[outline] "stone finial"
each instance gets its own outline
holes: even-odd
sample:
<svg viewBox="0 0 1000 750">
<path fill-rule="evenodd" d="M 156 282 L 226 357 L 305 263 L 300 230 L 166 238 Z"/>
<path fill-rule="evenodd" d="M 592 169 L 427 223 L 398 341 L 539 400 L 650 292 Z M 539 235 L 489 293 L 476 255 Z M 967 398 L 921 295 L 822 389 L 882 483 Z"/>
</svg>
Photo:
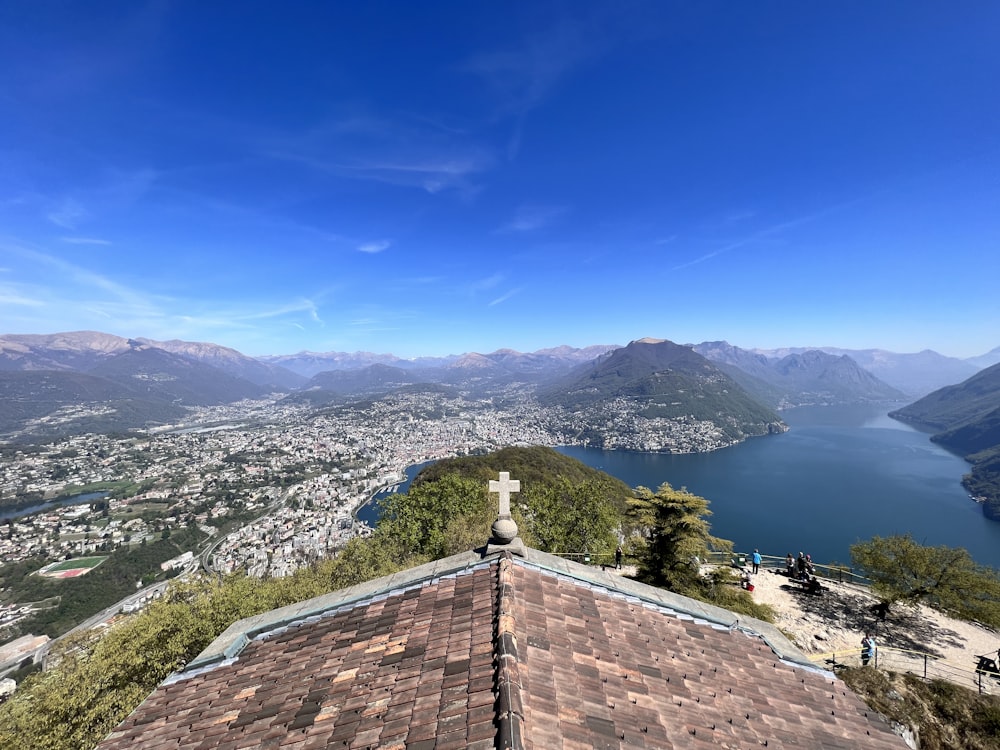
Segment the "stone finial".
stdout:
<svg viewBox="0 0 1000 750">
<path fill-rule="evenodd" d="M 491 528 L 493 541 L 498 544 L 503 545 L 509 544 L 517 538 L 518 530 L 510 511 L 510 492 L 520 492 L 520 480 L 510 480 L 508 472 L 499 472 L 499 480 L 489 480 L 489 493 L 499 493 L 499 512 L 497 520 L 493 523 Z"/>
</svg>

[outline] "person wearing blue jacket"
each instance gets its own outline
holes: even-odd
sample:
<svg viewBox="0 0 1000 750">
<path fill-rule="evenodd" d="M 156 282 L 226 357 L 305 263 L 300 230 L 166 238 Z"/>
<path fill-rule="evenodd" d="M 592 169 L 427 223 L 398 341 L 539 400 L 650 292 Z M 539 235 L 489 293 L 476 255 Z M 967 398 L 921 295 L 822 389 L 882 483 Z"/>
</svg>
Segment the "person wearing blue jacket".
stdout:
<svg viewBox="0 0 1000 750">
<path fill-rule="evenodd" d="M 759 567 L 762 561 L 762 559 L 758 549 L 755 549 L 753 553 L 752 558 L 753 573 L 756 574 L 759 572 Z"/>
</svg>

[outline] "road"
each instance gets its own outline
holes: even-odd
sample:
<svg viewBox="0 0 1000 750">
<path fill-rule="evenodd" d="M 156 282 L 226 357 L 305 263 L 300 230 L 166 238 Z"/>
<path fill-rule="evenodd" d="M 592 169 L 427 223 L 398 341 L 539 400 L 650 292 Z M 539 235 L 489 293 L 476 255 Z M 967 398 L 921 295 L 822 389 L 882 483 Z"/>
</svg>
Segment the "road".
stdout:
<svg viewBox="0 0 1000 750">
<path fill-rule="evenodd" d="M 119 614 L 126 605 L 134 604 L 144 598 L 151 599 L 162 595 L 173 580 L 178 580 L 190 575 L 198 570 L 200 564 L 196 560 L 191 562 L 180 575 L 170 580 L 157 582 L 139 590 L 113 605 L 92 616 L 66 633 L 40 646 L 34 653 L 32 658 L 34 663 L 41 663 L 43 670 L 47 668 L 46 661 L 51 648 L 64 639 L 79 633 L 98 627 L 104 626 L 114 617 Z"/>
<path fill-rule="evenodd" d="M 41 663 L 43 671 L 46 667 L 46 660 L 52 648 L 63 639 L 88 630 L 106 625 L 112 618 L 121 613 L 123 609 L 144 599 L 151 599 L 162 595 L 172 580 L 179 580 L 191 575 L 202 568 L 210 573 L 214 572 L 209 561 L 215 549 L 230 535 L 225 535 L 215 540 L 189 564 L 181 574 L 172 579 L 155 583 L 139 590 L 87 619 L 66 633 L 42 645 L 31 654 L 26 654 L 24 659 L 31 658 L 34 663 Z M 296 487 L 290 487 L 285 490 L 278 499 L 271 504 L 255 519 L 251 523 L 267 515 L 283 505 Z"/>
</svg>

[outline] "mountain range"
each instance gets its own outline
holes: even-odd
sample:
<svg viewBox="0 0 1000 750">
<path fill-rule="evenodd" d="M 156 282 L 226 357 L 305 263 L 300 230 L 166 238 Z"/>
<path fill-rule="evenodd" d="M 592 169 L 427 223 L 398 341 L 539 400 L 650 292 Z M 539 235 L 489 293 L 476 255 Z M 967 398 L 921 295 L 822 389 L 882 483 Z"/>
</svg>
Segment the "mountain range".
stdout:
<svg viewBox="0 0 1000 750">
<path fill-rule="evenodd" d="M 772 410 L 800 405 L 902 400 L 935 382 L 955 383 L 995 356 L 1000 359 L 1000 347 L 973 360 L 958 360 L 927 351 L 912 355 L 873 350 L 744 350 L 722 341 L 683 346 L 667 341 L 643 339 L 626 346 L 555 347 L 525 354 L 505 348 L 494 352 L 405 359 L 389 354 L 314 352 L 252 358 L 233 349 L 209 343 L 125 338 L 98 332 L 73 332 L 42 335 L 3 335 L 0 344 L 0 434 L 119 430 L 175 422 L 192 406 L 204 406 L 275 394 L 306 405 L 318 406 L 377 395 L 401 388 L 448 387 L 479 397 L 490 397 L 511 386 L 536 395 L 542 403 L 606 413 L 608 402 L 630 401 L 637 417 L 659 419 L 716 417 L 720 429 L 743 435 L 731 422 L 743 420 L 752 435 L 779 421 Z M 731 409 L 729 424 L 717 416 Z M 888 375 L 881 380 L 872 368 Z"/>
<path fill-rule="evenodd" d="M 693 349 L 669 341 L 645 338 L 609 352 L 575 369 L 565 377 L 549 384 L 539 391 L 539 402 L 564 408 L 590 433 L 591 442 L 600 447 L 615 447 L 608 442 L 612 435 L 620 440 L 623 429 L 637 432 L 658 430 L 670 432 L 673 425 L 679 427 L 672 432 L 690 432 L 693 424 L 712 425 L 722 440 L 736 443 L 748 437 L 786 431 L 786 427 L 773 410 L 756 400 L 734 380 Z M 627 413 L 631 420 L 622 420 Z"/>
<path fill-rule="evenodd" d="M 846 354 L 836 355 L 817 350 L 788 353 L 781 357 L 768 357 L 761 353 L 738 348 L 723 341 L 702 343 L 692 347 L 727 373 L 752 395 L 775 408 L 784 408 L 803 405 L 905 400 L 907 394 L 883 381 L 859 365 L 856 361 Z"/>
<path fill-rule="evenodd" d="M 915 353 L 897 353 L 879 349 L 852 350 L 832 347 L 816 347 L 811 349 L 801 348 L 761 349 L 749 350 L 771 359 L 780 359 L 789 355 L 802 354 L 808 351 L 819 351 L 837 356 L 846 355 L 863 368 L 884 382 L 901 391 L 909 398 L 918 398 L 942 387 L 960 382 L 986 367 L 1000 362 L 1000 346 L 980 356 L 963 359 L 946 356 L 932 350 L 925 350 Z"/>
<path fill-rule="evenodd" d="M 87 372 L 117 356 L 143 349 L 155 349 L 215 367 L 232 376 L 246 380 L 258 386 L 277 390 L 297 387 L 306 381 L 306 377 L 278 365 L 249 357 L 233 349 L 215 344 L 173 340 L 158 341 L 142 338 L 131 339 L 98 332 L 85 331 L 42 335 L 0 335 L 0 370 L 36 371 L 41 370 Z"/>
</svg>

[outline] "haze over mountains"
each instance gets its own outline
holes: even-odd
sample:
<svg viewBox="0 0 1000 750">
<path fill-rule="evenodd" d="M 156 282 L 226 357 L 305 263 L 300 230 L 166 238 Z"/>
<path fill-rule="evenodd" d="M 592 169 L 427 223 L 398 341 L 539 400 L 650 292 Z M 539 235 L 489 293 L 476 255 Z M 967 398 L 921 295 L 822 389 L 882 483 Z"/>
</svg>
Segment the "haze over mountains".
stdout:
<svg viewBox="0 0 1000 750">
<path fill-rule="evenodd" d="M 142 338 L 131 339 L 93 331 L 83 331 L 38 335 L 0 335 L 0 370 L 45 370 L 85 372 L 118 356 L 141 350 L 155 349 L 218 368 L 232 376 L 246 380 L 258 386 L 285 388 L 293 388 L 307 379 L 284 368 L 246 356 L 233 349 L 215 344 L 174 340 L 158 341 Z"/>
<path fill-rule="evenodd" d="M 915 353 L 896 353 L 878 349 L 850 350 L 831 347 L 821 347 L 815 350 L 838 356 L 846 355 L 860 366 L 883 381 L 898 389 L 911 398 L 917 398 L 939 388 L 960 382 L 986 367 L 1000 362 L 1000 347 L 978 356 L 965 359 L 944 356 L 930 349 Z M 772 359 L 808 352 L 806 348 L 786 348 L 771 350 L 750 350 Z"/>
<path fill-rule="evenodd" d="M 758 399 L 776 408 L 783 408 L 810 403 L 846 403 L 858 401 L 886 401 L 907 399 L 907 394 L 883 381 L 862 367 L 847 354 L 835 355 L 817 350 L 790 353 L 778 358 L 769 358 L 762 354 L 732 346 L 725 342 L 707 342 L 692 347 L 696 351 L 712 361 Z"/>
<path fill-rule="evenodd" d="M 963 478 L 963 485 L 984 503 L 984 514 L 1000 521 L 1000 364 L 995 364 L 977 373 L 961 383 L 942 388 L 907 406 L 890 413 L 891 417 L 935 431 L 932 440 L 965 457 L 972 465 L 972 472 Z"/>
<path fill-rule="evenodd" d="M 925 393 L 929 383 L 958 383 L 992 358 L 1000 359 L 1000 348 L 971 360 L 960 360 L 929 352 L 898 354 L 876 350 L 856 352 L 791 349 L 770 353 L 741 349 L 719 341 L 684 347 L 665 340 L 643 339 L 625 347 L 597 345 L 580 349 L 564 346 L 523 353 L 510 350 L 407 360 L 389 354 L 305 353 L 252 358 L 230 348 L 208 343 L 130 339 L 97 332 L 71 332 L 46 335 L 7 335 L 0 337 L 0 434 L 55 434 L 69 432 L 119 430 L 175 422 L 192 406 L 207 406 L 275 394 L 304 405 L 319 406 L 382 394 L 400 388 L 453 388 L 480 398 L 493 398 L 514 387 L 519 396 L 567 409 L 588 410 L 608 430 L 609 403 L 630 403 L 638 419 L 709 418 L 720 431 L 737 436 L 766 433 L 781 421 L 772 410 L 800 405 L 902 400 Z"/>
</svg>

